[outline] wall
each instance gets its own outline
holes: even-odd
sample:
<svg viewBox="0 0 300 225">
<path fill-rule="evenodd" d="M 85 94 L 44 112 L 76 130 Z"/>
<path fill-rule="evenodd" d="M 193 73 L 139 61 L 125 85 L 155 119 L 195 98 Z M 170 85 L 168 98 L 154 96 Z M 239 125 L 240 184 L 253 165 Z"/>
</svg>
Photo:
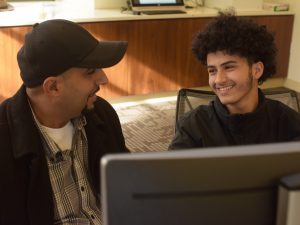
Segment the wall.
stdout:
<svg viewBox="0 0 300 225">
<path fill-rule="evenodd" d="M 298 0 L 289 0 L 290 6 L 291 6 L 291 10 L 295 12 L 295 16 L 293 32 L 291 47 L 290 56 L 289 66 L 288 75 L 285 86 L 289 87 L 298 91 L 300 91 L 300 70 L 299 66 L 300 54 L 300 7 L 300 1 Z"/>
<path fill-rule="evenodd" d="M 126 0 L 96 0 L 94 1 L 95 3 L 95 8 L 103 9 L 116 8 L 124 7 L 128 4 L 126 4 Z"/>
<path fill-rule="evenodd" d="M 71 10 L 71 8 L 74 12 L 74 14 L 79 13 L 79 14 L 82 13 L 83 10 L 93 12 L 95 6 L 94 1 L 95 0 L 55 0 L 55 2 L 60 4 L 63 11 L 64 10 Z"/>
</svg>

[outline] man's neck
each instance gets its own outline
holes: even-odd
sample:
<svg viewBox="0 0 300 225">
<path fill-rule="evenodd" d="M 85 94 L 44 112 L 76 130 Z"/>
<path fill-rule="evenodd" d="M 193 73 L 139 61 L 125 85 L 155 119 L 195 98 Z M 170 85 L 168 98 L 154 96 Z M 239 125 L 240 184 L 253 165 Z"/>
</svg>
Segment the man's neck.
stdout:
<svg viewBox="0 0 300 225">
<path fill-rule="evenodd" d="M 29 91 L 27 91 L 28 100 L 31 107 L 32 112 L 41 125 L 51 128 L 60 128 L 65 126 L 70 120 L 70 118 L 69 118 L 61 112 L 59 111 L 59 107 L 52 105 L 50 101 L 46 99 L 46 97 L 42 95 L 36 95 Z"/>
</svg>

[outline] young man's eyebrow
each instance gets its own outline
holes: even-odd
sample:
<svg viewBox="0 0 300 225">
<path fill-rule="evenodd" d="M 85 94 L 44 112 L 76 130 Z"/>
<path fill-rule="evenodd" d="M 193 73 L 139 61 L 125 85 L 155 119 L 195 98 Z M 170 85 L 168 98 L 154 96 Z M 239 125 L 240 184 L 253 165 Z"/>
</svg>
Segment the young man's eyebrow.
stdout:
<svg viewBox="0 0 300 225">
<path fill-rule="evenodd" d="M 233 64 L 237 63 L 237 61 L 231 60 L 229 61 L 227 61 L 221 64 L 221 66 L 225 66 L 229 64 L 230 64 L 234 63 Z M 217 66 L 213 65 L 208 65 L 205 67 L 210 68 L 214 68 Z"/>
<path fill-rule="evenodd" d="M 237 61 L 231 60 L 229 61 L 227 61 L 221 64 L 221 66 L 225 66 L 229 64 L 232 64 L 233 62 L 233 64 L 238 62 Z"/>
</svg>

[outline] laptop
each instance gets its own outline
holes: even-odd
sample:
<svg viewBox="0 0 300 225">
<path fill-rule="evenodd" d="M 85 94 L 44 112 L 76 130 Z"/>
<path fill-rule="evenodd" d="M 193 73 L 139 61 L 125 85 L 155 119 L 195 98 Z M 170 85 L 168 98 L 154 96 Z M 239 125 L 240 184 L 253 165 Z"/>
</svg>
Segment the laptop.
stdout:
<svg viewBox="0 0 300 225">
<path fill-rule="evenodd" d="M 145 14 L 149 15 L 158 14 L 179 14 L 186 13 L 185 10 L 184 0 L 131 0 L 131 4 L 133 12 L 139 14 Z"/>
</svg>

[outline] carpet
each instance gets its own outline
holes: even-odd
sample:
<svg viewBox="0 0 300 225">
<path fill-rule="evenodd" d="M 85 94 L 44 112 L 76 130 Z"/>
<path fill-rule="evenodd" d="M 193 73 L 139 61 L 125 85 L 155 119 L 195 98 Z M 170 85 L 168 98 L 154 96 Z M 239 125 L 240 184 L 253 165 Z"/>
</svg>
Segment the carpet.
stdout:
<svg viewBox="0 0 300 225">
<path fill-rule="evenodd" d="M 176 96 L 170 97 L 131 105 L 130 103 L 124 104 L 112 104 L 116 111 L 120 119 L 121 124 L 127 147 L 133 152 L 166 151 L 171 141 L 174 134 L 175 115 L 176 103 Z"/>
</svg>

